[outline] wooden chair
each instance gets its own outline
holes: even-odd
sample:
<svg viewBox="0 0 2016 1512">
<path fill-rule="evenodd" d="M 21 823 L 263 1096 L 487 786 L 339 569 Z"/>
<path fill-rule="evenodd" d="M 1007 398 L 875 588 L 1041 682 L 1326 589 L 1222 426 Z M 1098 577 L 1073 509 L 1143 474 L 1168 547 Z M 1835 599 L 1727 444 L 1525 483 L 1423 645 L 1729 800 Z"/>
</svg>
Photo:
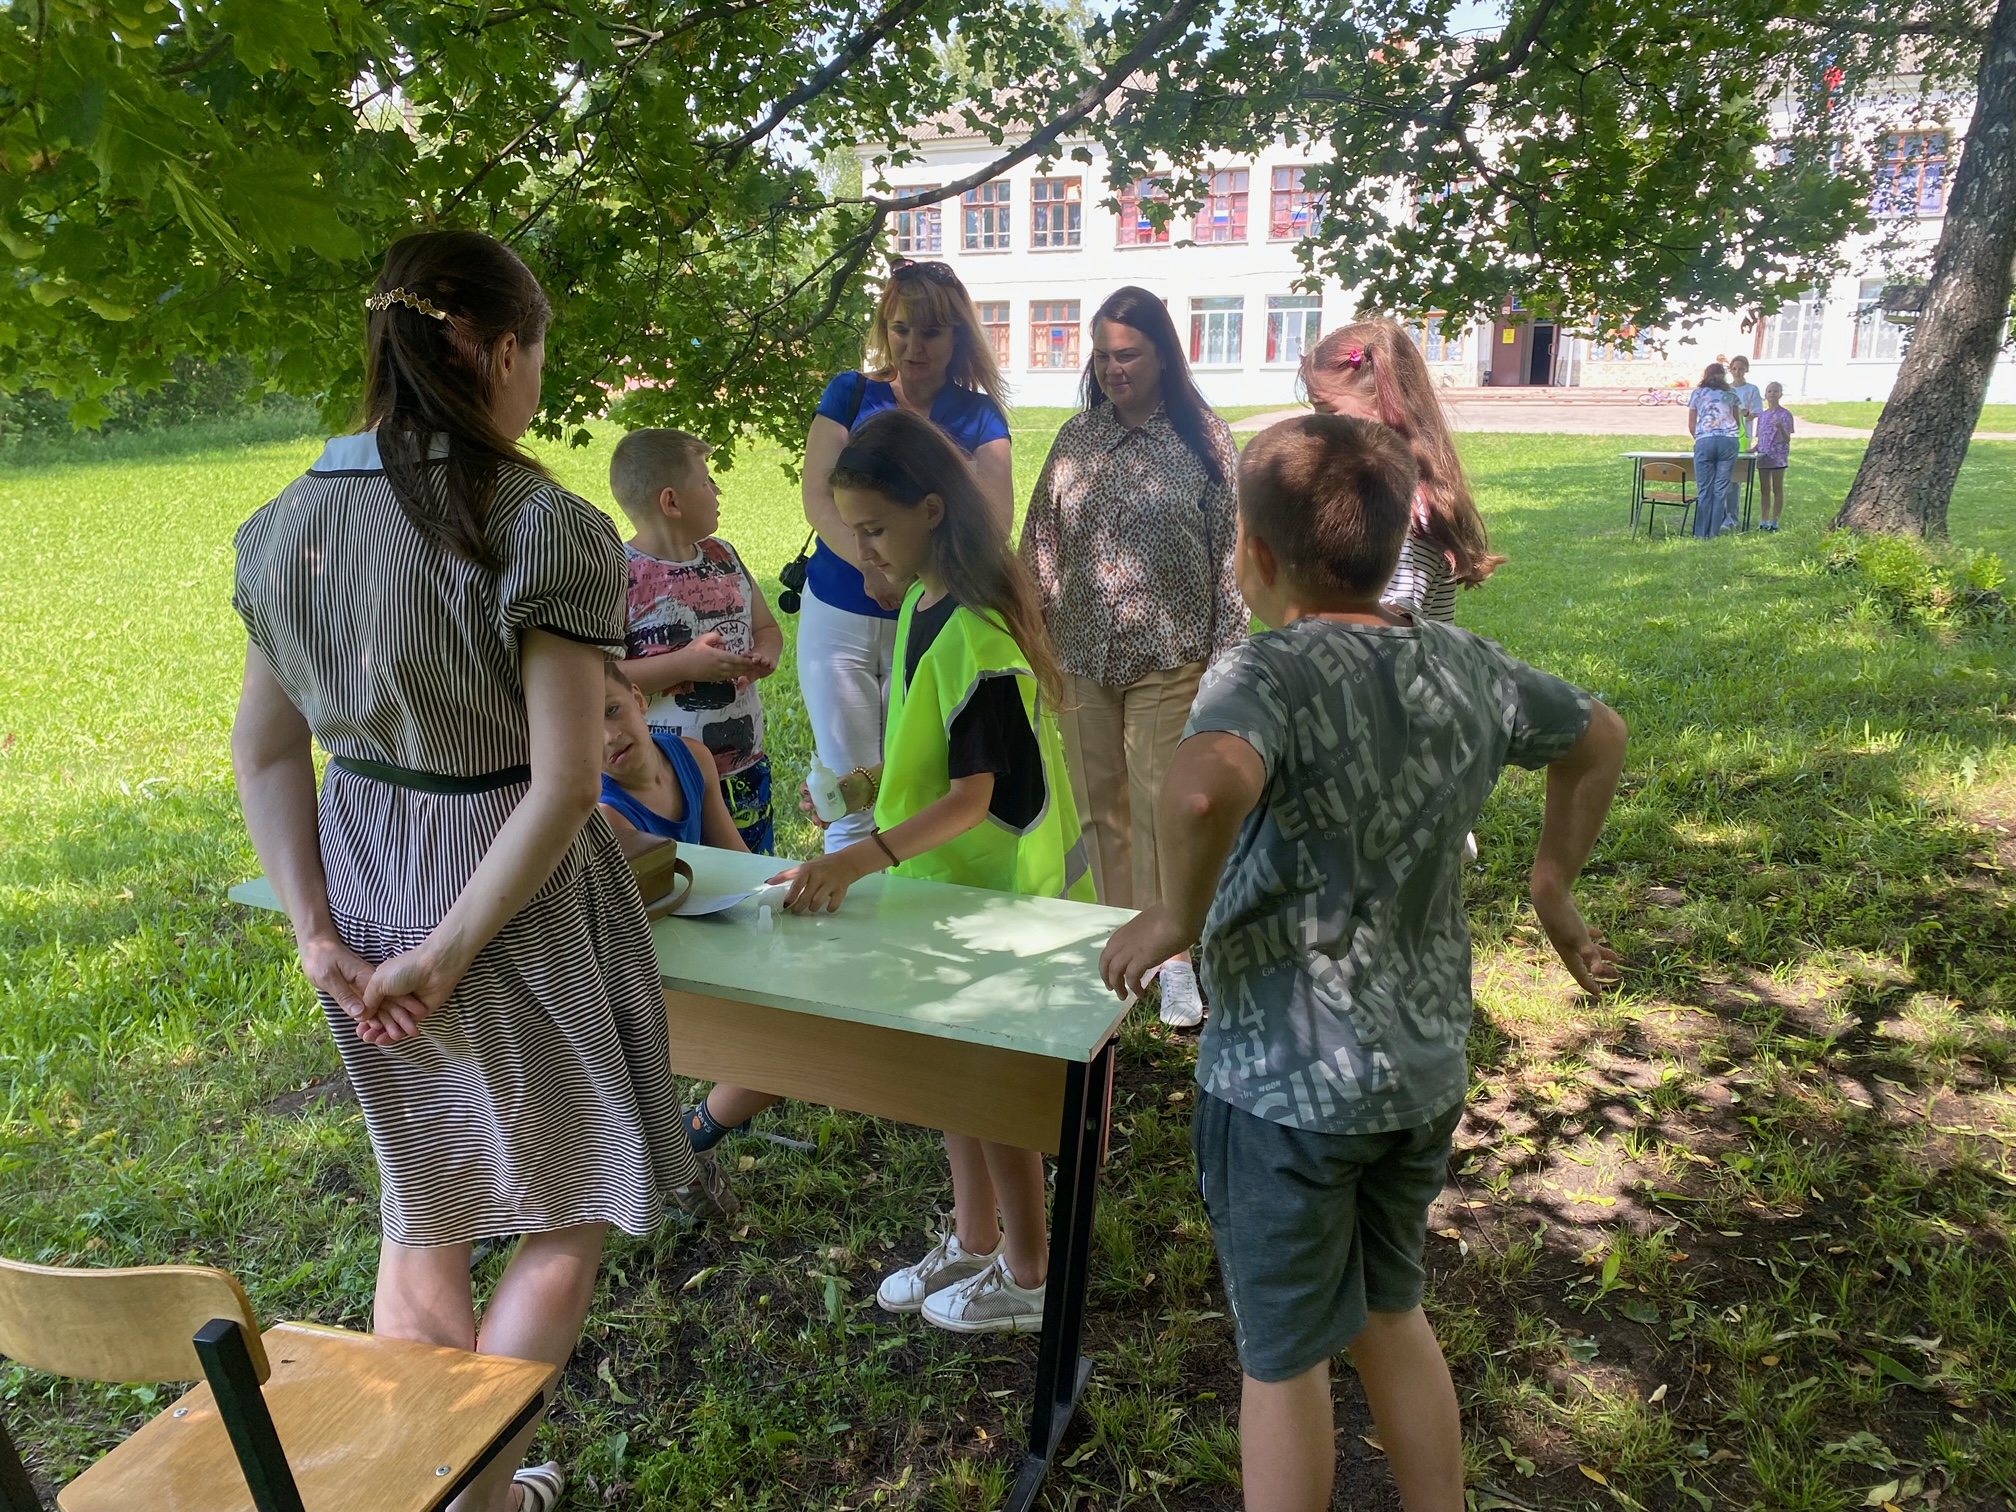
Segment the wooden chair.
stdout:
<svg viewBox="0 0 2016 1512">
<path fill-rule="evenodd" d="M 279 1323 L 261 1335 L 247 1297 L 235 1279 L 220 1270 L 186 1266 L 91 1270 L 50 1268 L 0 1260 L 0 1353 L 34 1369 L 77 1378 L 130 1383 L 202 1380 L 58 1494 L 60 1512 L 431 1512 L 458 1494 L 536 1416 L 559 1369 L 554 1366 L 297 1323 Z M 39 1512 L 39 1503 L 13 1444 L 0 1424 L 0 1512 Z"/>
<path fill-rule="evenodd" d="M 1643 464 L 1641 496 L 1645 511 L 1648 537 L 1652 534 L 1658 508 L 1677 508 L 1680 513 L 1680 528 L 1685 530 L 1688 513 L 1695 505 L 1694 483 L 1695 475 L 1692 461 L 1648 461 Z M 1634 513 L 1632 532 L 1634 538 L 1639 520 Z"/>
</svg>

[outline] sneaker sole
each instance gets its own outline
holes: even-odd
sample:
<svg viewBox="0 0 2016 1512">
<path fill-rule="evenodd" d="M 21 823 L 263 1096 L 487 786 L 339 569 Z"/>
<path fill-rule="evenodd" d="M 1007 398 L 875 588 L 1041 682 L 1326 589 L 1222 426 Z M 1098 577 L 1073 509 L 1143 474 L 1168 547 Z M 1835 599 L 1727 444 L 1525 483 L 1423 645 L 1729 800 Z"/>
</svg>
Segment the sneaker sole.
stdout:
<svg viewBox="0 0 2016 1512">
<path fill-rule="evenodd" d="M 972 1323 L 945 1319 L 919 1308 L 926 1322 L 945 1331 L 966 1335 L 985 1333 L 1040 1333 L 1042 1324 L 1040 1313 L 1032 1319 L 1011 1318 Z"/>
</svg>

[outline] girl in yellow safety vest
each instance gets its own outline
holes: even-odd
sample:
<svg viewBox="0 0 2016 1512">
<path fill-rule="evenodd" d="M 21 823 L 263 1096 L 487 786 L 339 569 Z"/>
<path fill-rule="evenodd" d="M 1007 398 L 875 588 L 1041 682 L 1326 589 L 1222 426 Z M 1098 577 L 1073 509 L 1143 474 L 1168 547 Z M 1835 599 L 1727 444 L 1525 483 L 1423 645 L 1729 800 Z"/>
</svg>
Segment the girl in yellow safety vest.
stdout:
<svg viewBox="0 0 2016 1512">
<path fill-rule="evenodd" d="M 784 871 L 787 910 L 836 910 L 852 883 L 877 871 L 1020 893 L 1093 900 L 1092 883 L 1052 707 L 1062 680 L 1045 634 L 1037 597 L 964 457 L 931 421 L 898 408 L 876 415 L 850 437 L 829 478 L 838 513 L 856 536 L 861 557 L 896 583 L 912 582 L 899 616 L 883 765 L 846 774 L 841 786 L 852 811 L 872 807 L 876 828 L 866 839 Z M 947 1132 L 955 1205 L 954 1227 L 919 1262 L 886 1276 L 877 1294 L 881 1305 L 959 1332 L 1036 1331 L 1041 1326 L 1048 1255 L 1041 1153 Z"/>
</svg>

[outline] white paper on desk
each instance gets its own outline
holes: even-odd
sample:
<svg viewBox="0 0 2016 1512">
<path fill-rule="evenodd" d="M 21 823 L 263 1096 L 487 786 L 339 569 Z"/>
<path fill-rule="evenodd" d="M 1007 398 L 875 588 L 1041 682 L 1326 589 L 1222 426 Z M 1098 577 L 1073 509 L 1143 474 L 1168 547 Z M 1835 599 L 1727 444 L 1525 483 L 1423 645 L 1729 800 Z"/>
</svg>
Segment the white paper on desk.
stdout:
<svg viewBox="0 0 2016 1512">
<path fill-rule="evenodd" d="M 753 896 L 763 888 L 759 887 L 747 890 L 724 893 L 702 893 L 696 890 L 691 892 L 673 911 L 675 917 L 699 917 L 720 913 Z"/>
</svg>

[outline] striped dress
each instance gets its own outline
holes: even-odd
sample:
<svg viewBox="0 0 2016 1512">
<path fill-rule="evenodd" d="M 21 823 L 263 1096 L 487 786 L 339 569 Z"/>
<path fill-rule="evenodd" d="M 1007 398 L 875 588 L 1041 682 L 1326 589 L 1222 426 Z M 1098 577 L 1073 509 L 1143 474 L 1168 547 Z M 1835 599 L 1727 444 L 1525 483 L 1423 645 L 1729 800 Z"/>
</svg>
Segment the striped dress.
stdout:
<svg viewBox="0 0 2016 1512">
<path fill-rule="evenodd" d="M 1432 541 L 1410 529 L 1404 543 L 1397 567 L 1381 598 L 1386 605 L 1411 611 L 1423 618 L 1449 623 L 1454 622 L 1458 585 L 1445 555 Z"/>
<path fill-rule="evenodd" d="M 550 878 L 479 954 L 449 999 L 410 1040 L 371 1047 L 329 998 L 323 1005 L 368 1126 L 381 1175 L 384 1237 L 405 1245 L 436 1245 L 606 1221 L 638 1235 L 657 1227 L 667 1194 L 698 1175 L 669 1063 L 663 999 L 647 922 L 627 865 L 600 813 L 592 817 Z M 503 567 L 479 569 L 422 538 L 398 506 L 370 434 L 333 439 L 318 463 L 240 528 L 234 604 L 285 690 L 331 757 L 457 778 L 509 778 L 530 756 L 518 641 L 530 627 L 621 652 L 627 575 L 620 540 L 605 515 L 530 470 L 506 467 L 485 530 Z M 522 775 L 482 792 L 441 793 L 330 765 L 322 785 L 318 832 L 332 915 L 345 943 L 372 963 L 419 945 L 453 902 L 527 787 Z"/>
</svg>

